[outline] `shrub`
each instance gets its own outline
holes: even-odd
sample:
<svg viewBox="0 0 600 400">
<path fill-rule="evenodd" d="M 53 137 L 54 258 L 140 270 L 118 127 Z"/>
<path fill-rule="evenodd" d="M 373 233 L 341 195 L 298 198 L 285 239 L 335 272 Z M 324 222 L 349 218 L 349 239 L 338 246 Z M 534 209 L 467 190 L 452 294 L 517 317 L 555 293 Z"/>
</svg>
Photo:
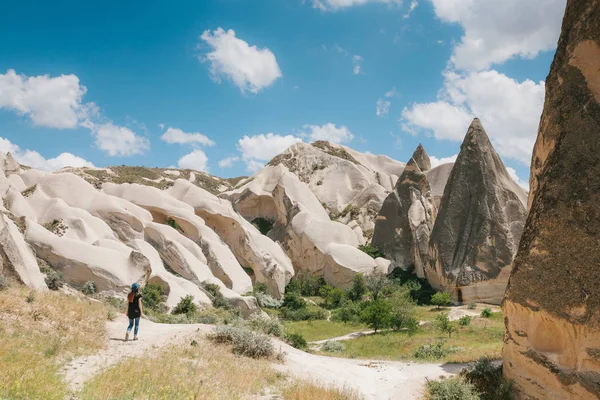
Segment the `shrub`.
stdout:
<svg viewBox="0 0 600 400">
<path fill-rule="evenodd" d="M 498 366 L 494 365 L 491 359 L 486 357 L 482 357 L 476 361 L 472 367 L 461 371 L 460 376 L 475 387 L 479 391 L 481 400 L 510 400 L 511 383 L 503 378 L 502 373 L 502 365 Z"/>
<path fill-rule="evenodd" d="M 420 305 L 426 305 L 430 304 L 431 298 L 436 292 L 435 290 L 426 279 L 418 277 L 412 273 L 414 266 L 410 266 L 408 270 L 404 270 L 400 268 L 395 268 L 389 276 L 389 278 L 399 286 L 403 286 L 410 290 L 411 297 Z"/>
<path fill-rule="evenodd" d="M 491 309 L 489 308 L 485 308 L 481 313 L 481 317 L 485 318 L 489 318 L 491 317 L 493 313 Z"/>
<path fill-rule="evenodd" d="M 308 348 L 308 344 L 306 340 L 301 334 L 297 333 L 291 333 L 285 335 L 285 338 L 288 343 L 289 344 L 296 349 L 305 350 Z"/>
<path fill-rule="evenodd" d="M 260 293 L 266 294 L 268 289 L 266 283 L 256 283 L 254 286 L 253 290 L 255 294 Z"/>
<path fill-rule="evenodd" d="M 256 218 L 252 221 L 252 225 L 254 225 L 261 233 L 261 234 L 265 235 L 272 229 L 274 224 L 273 221 L 264 218 L 258 217 L 260 218 Z"/>
<path fill-rule="evenodd" d="M 385 257 L 385 255 L 376 247 L 372 244 L 364 244 L 366 245 L 361 245 L 357 248 L 363 252 L 373 258 L 376 259 L 376 258 Z"/>
<path fill-rule="evenodd" d="M 350 300 L 355 301 L 361 301 L 364 295 L 366 294 L 367 290 L 364 277 L 362 274 L 358 274 L 353 278 L 352 285 L 347 292 L 347 296 Z"/>
<path fill-rule="evenodd" d="M 456 331 L 456 328 L 449 319 L 448 314 L 438 314 L 436 317 L 435 323 L 438 329 L 443 333 L 448 333 L 449 337 L 450 339 L 452 334 L 452 333 Z"/>
<path fill-rule="evenodd" d="M 158 311 L 160 304 L 164 301 L 165 297 L 165 290 L 161 285 L 152 283 L 148 283 L 141 291 L 142 297 L 142 303 L 145 309 L 149 309 L 154 311 Z"/>
<path fill-rule="evenodd" d="M 261 332 L 265 334 L 280 337 L 284 337 L 284 328 L 278 319 L 269 317 L 268 315 L 261 313 L 254 313 L 248 318 L 247 323 L 250 328 L 255 331 Z"/>
<path fill-rule="evenodd" d="M 212 297 L 212 303 L 215 308 L 227 309 L 231 308 L 228 302 L 225 298 L 221 292 L 220 287 L 216 284 L 208 283 L 203 285 L 203 287 Z"/>
<path fill-rule="evenodd" d="M 451 353 L 451 349 L 445 348 L 445 341 L 438 341 L 432 344 L 422 344 L 414 351 L 413 356 L 420 360 L 438 360 L 442 358 Z"/>
<path fill-rule="evenodd" d="M 282 318 L 287 320 L 294 321 L 319 320 L 323 320 L 327 319 L 328 315 L 327 311 L 317 306 L 310 305 L 295 310 L 286 307 L 282 307 L 280 314 Z"/>
<path fill-rule="evenodd" d="M 297 292 L 288 292 L 290 293 L 285 293 L 284 297 L 283 306 L 284 307 L 291 310 L 298 310 L 306 307 L 307 303 Z"/>
<path fill-rule="evenodd" d="M 26 302 L 29 303 L 33 303 L 35 300 L 35 293 L 36 292 L 32 291 L 27 295 L 26 300 Z"/>
<path fill-rule="evenodd" d="M 345 293 L 342 289 L 336 288 L 331 287 L 331 288 L 328 292 L 325 297 L 324 307 L 330 309 L 337 308 L 341 306 L 343 302 L 345 297 Z"/>
<path fill-rule="evenodd" d="M 172 218 L 168 218 L 166 222 L 170 226 L 174 229 L 180 232 L 184 232 L 183 231 L 181 227 L 176 220 Z"/>
<path fill-rule="evenodd" d="M 437 306 L 438 311 L 442 306 L 447 306 L 451 304 L 452 302 L 450 296 L 450 294 L 446 292 L 436 292 L 431 298 L 431 304 Z"/>
<path fill-rule="evenodd" d="M 87 281 L 83 286 L 81 290 L 84 294 L 89 295 L 96 293 L 97 289 L 94 281 Z"/>
<path fill-rule="evenodd" d="M 332 321 L 340 321 L 345 323 L 350 322 L 357 322 L 360 318 L 360 314 L 361 310 L 359 304 L 355 303 L 351 301 L 345 301 L 340 308 L 332 312 Z"/>
<path fill-rule="evenodd" d="M 427 393 L 427 400 L 479 400 L 479 396 L 474 386 L 467 382 L 459 378 L 451 378 L 449 379 L 444 379 L 437 381 L 429 381 L 426 383 Z"/>
<path fill-rule="evenodd" d="M 288 284 L 285 289 L 285 294 L 292 293 L 296 293 L 301 294 L 301 287 L 300 283 L 297 279 L 293 278 L 292 278 Z"/>
<path fill-rule="evenodd" d="M 197 310 L 197 306 L 194 302 L 194 297 L 191 295 L 186 295 L 185 297 L 181 298 L 177 305 L 173 308 L 172 313 L 176 315 L 181 314 L 185 314 L 189 316 L 193 315 Z"/>
<path fill-rule="evenodd" d="M 253 358 L 266 358 L 271 357 L 274 353 L 274 347 L 269 337 L 252 331 L 246 328 L 240 327 L 236 327 L 229 325 L 218 325 L 207 337 L 211 340 L 217 343 L 233 345 L 233 352 L 238 355 L 241 355 Z"/>
<path fill-rule="evenodd" d="M 346 347 L 342 342 L 329 340 L 323 345 L 322 350 L 329 353 L 340 353 L 345 351 Z"/>
<path fill-rule="evenodd" d="M 376 332 L 380 329 L 389 327 L 391 323 L 392 314 L 392 306 L 385 300 L 380 299 L 370 303 L 361 313 L 361 320 L 370 327 Z"/>
<path fill-rule="evenodd" d="M 255 296 L 260 306 L 265 308 L 276 309 L 280 308 L 283 304 L 283 300 L 274 299 L 273 297 L 265 293 L 261 292 L 255 292 Z"/>
<path fill-rule="evenodd" d="M 415 305 L 408 291 L 400 291 L 400 290 L 393 293 L 390 298 L 389 301 L 392 307 L 390 325 L 392 329 L 397 330 L 404 328 L 408 329 L 410 334 L 413 334 L 416 330 L 418 326 L 418 322 L 415 317 Z"/>
<path fill-rule="evenodd" d="M 8 281 L 4 275 L 0 272 L 0 290 L 4 290 L 4 289 L 8 288 Z"/>
<path fill-rule="evenodd" d="M 460 326 L 468 326 L 471 324 L 472 318 L 473 317 L 469 316 L 465 315 L 460 318 L 458 322 Z"/>
<path fill-rule="evenodd" d="M 378 300 L 379 296 L 385 289 L 391 285 L 391 281 L 388 279 L 387 275 L 381 273 L 373 272 L 365 278 L 365 284 L 367 288 L 370 293 L 373 300 Z"/>
<path fill-rule="evenodd" d="M 475 302 L 473 302 L 473 301 L 469 303 L 467 308 L 470 310 L 472 310 L 476 309 L 477 306 Z"/>
<path fill-rule="evenodd" d="M 299 274 L 295 279 L 299 282 L 300 286 L 300 293 L 304 296 L 318 296 L 319 292 L 322 287 L 327 286 L 327 284 L 323 277 L 319 277 L 313 274 Z"/>
</svg>

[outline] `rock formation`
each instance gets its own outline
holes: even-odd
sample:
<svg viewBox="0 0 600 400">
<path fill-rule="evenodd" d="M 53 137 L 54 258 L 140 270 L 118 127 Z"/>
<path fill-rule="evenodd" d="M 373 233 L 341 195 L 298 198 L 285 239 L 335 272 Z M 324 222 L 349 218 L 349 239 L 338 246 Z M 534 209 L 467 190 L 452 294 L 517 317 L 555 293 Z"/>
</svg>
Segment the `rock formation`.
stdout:
<svg viewBox="0 0 600 400">
<path fill-rule="evenodd" d="M 462 302 L 476 300 L 499 304 L 502 299 L 516 250 L 522 233 L 525 220 L 527 195 L 510 177 L 478 119 L 474 119 L 461 146 L 461 150 L 453 167 L 446 185 L 430 240 L 430 267 L 425 271 L 428 279 L 433 286 L 451 292 L 455 299 Z"/>
<path fill-rule="evenodd" d="M 430 160 L 423 147 L 419 145 L 398 180 L 395 189 L 385 200 L 376 221 L 375 231 L 372 242 L 379 249 L 392 261 L 392 268 L 396 267 L 411 271 L 421 278 L 425 278 L 425 271 L 429 258 L 429 241 L 434 222 L 437 214 L 437 209 L 434 203 L 429 182 L 425 174 L 431 167 Z"/>
<path fill-rule="evenodd" d="M 506 328 L 504 351 L 504 375 L 513 381 L 519 399 L 600 399 L 600 0 L 579 1 L 568 0 L 557 50 L 546 84 L 546 98 L 532 161 L 531 178 L 530 210 L 503 304 Z"/>
<path fill-rule="evenodd" d="M 236 211 L 250 221 L 264 221 L 272 226 L 266 234 L 271 238 L 281 243 L 292 261 L 297 272 L 306 272 L 323 276 L 330 284 L 346 288 L 357 273 L 369 273 L 377 269 L 377 263 L 357 248 L 362 240 L 362 234 L 341 223 L 332 221 L 317 198 L 306 184 L 301 181 L 283 165 L 267 166 L 252 177 L 249 181 L 233 191 L 221 195 L 231 200 Z"/>
</svg>

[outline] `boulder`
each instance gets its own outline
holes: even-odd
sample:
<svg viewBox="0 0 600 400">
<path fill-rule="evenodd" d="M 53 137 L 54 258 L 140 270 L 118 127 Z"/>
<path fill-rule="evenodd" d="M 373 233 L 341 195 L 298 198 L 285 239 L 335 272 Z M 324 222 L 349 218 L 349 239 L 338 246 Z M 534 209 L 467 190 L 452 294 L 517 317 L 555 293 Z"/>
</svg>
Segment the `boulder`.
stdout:
<svg viewBox="0 0 600 400">
<path fill-rule="evenodd" d="M 396 267 L 413 272 L 420 278 L 424 278 L 426 266 L 429 262 L 429 241 L 437 213 L 437 211 L 429 182 L 425 174 L 431 167 L 430 160 L 422 145 L 419 145 L 411 157 L 397 183 L 395 189 L 386 199 L 377 217 L 372 244 L 381 250 L 392 263 L 392 269 Z"/>
<path fill-rule="evenodd" d="M 434 287 L 449 291 L 455 300 L 461 302 L 480 301 L 500 305 L 524 225 L 527 212 L 526 207 L 527 193 L 513 181 L 500 158 L 495 151 L 479 120 L 475 118 L 469 128 L 447 182 L 430 239 L 430 267 L 425 270 L 427 278 Z"/>
<path fill-rule="evenodd" d="M 517 399 L 600 399 L 600 118 L 600 0 L 579 1 L 568 0 L 556 53 L 546 83 L 546 97 L 531 166 L 529 214 L 503 303 L 506 329 L 503 374 L 513 382 Z"/>
</svg>

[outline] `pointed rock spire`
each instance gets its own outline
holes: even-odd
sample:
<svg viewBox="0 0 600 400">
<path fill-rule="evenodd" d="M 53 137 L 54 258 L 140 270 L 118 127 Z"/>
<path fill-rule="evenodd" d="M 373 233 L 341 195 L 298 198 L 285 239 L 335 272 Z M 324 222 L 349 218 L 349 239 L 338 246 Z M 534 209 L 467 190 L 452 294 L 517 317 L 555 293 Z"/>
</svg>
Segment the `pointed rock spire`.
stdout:
<svg viewBox="0 0 600 400">
<path fill-rule="evenodd" d="M 414 152 L 411 159 L 412 160 L 408 162 L 414 161 L 421 171 L 421 172 L 425 172 L 431 169 L 431 162 L 429 157 L 422 144 L 419 144 L 417 148 Z"/>
</svg>

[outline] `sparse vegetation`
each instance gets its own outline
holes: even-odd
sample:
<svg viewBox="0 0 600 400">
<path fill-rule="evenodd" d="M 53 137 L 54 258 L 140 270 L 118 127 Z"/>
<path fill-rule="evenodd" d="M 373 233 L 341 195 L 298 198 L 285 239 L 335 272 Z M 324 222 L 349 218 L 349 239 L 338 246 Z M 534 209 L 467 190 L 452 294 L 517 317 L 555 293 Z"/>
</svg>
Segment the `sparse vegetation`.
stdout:
<svg viewBox="0 0 600 400">
<path fill-rule="evenodd" d="M 37 184 L 34 185 L 26 189 L 21 192 L 21 195 L 26 198 L 30 197 L 35 191 L 37 188 Z"/>
<path fill-rule="evenodd" d="M 163 287 L 159 284 L 149 283 L 144 286 L 141 291 L 142 297 L 142 303 L 146 312 L 149 310 L 156 311 L 160 311 L 160 305 L 164 302 L 165 298 L 165 291 Z"/>
<path fill-rule="evenodd" d="M 385 257 L 385 255 L 376 247 L 372 244 L 370 243 L 368 244 L 361 245 L 360 244 L 359 249 L 371 257 L 375 259 L 381 257 Z"/>
<path fill-rule="evenodd" d="M 421 360 L 438 360 L 442 358 L 451 353 L 451 350 L 445 347 L 445 341 L 438 341 L 428 344 L 423 344 L 418 347 L 413 353 L 415 358 Z"/>
<path fill-rule="evenodd" d="M 43 224 L 43 227 L 54 234 L 61 237 L 65 234 L 68 228 L 63 222 L 61 219 L 53 219 L 53 220 L 47 223 Z"/>
<path fill-rule="evenodd" d="M 220 288 L 217 284 L 213 284 L 209 283 L 203 285 L 204 289 L 212 296 L 212 303 L 215 308 L 230 309 L 231 307 L 221 292 Z"/>
<path fill-rule="evenodd" d="M 166 221 L 169 226 L 181 233 L 183 233 L 183 230 L 179 224 L 176 220 L 170 217 L 166 219 Z"/>
<path fill-rule="evenodd" d="M 435 323 L 437 328 L 443 333 L 447 333 L 450 339 L 453 333 L 457 330 L 455 325 L 449 319 L 448 314 L 442 313 L 443 314 L 438 314 L 436 317 Z"/>
<path fill-rule="evenodd" d="M 486 318 L 490 318 L 492 316 L 493 312 L 491 308 L 485 308 L 481 313 L 481 317 Z"/>
<path fill-rule="evenodd" d="M 470 316 L 467 315 L 460 317 L 459 322 L 458 320 L 459 325 L 463 326 L 467 326 L 470 325 L 473 318 Z"/>
<path fill-rule="evenodd" d="M 512 383 L 502 378 L 502 365 L 494 365 L 492 360 L 486 357 L 482 357 L 476 361 L 472 367 L 462 370 L 460 376 L 467 382 L 473 385 L 480 394 L 480 400 L 511 400 L 511 391 Z"/>
<path fill-rule="evenodd" d="M 191 294 L 181 298 L 181 299 L 171 312 L 175 315 L 182 314 L 189 316 L 193 315 L 197 310 L 197 306 L 194 302 L 194 298 Z"/>
<path fill-rule="evenodd" d="M 252 221 L 252 225 L 253 225 L 264 235 L 265 235 L 270 231 L 272 230 L 274 224 L 273 221 L 263 218 L 258 217 L 260 218 L 256 218 Z"/>
<path fill-rule="evenodd" d="M 270 316 L 259 313 L 254 313 L 247 319 L 247 324 L 252 330 L 277 337 L 284 337 L 284 328 L 278 319 Z"/>
<path fill-rule="evenodd" d="M 285 338 L 288 343 L 293 347 L 301 350 L 305 350 L 308 348 L 308 344 L 306 340 L 301 334 L 297 333 L 290 333 L 285 335 Z"/>
<path fill-rule="evenodd" d="M 96 293 L 97 291 L 97 289 L 94 281 L 87 281 L 83 286 L 81 290 L 82 292 L 83 293 L 87 295 L 92 295 Z"/>
<path fill-rule="evenodd" d="M 325 342 L 322 348 L 322 350 L 328 353 L 340 353 L 344 351 L 345 350 L 345 346 L 342 342 L 336 341 L 328 341 L 326 342 Z"/>
<path fill-rule="evenodd" d="M 450 378 L 448 379 L 444 379 L 432 381 L 428 381 L 426 385 L 427 392 L 426 397 L 427 400 L 478 400 L 480 399 L 479 395 L 474 386 L 460 378 Z"/>
<path fill-rule="evenodd" d="M 210 340 L 220 344 L 228 344 L 232 345 L 234 354 L 241 355 L 256 359 L 261 358 L 271 358 L 275 353 L 275 349 L 269 337 L 255 332 L 247 328 L 228 325 L 219 325 L 215 327 L 214 331 L 207 336 Z"/>
<path fill-rule="evenodd" d="M 469 303 L 467 308 L 470 310 L 472 310 L 476 309 L 477 305 L 475 302 L 471 302 Z"/>
</svg>

